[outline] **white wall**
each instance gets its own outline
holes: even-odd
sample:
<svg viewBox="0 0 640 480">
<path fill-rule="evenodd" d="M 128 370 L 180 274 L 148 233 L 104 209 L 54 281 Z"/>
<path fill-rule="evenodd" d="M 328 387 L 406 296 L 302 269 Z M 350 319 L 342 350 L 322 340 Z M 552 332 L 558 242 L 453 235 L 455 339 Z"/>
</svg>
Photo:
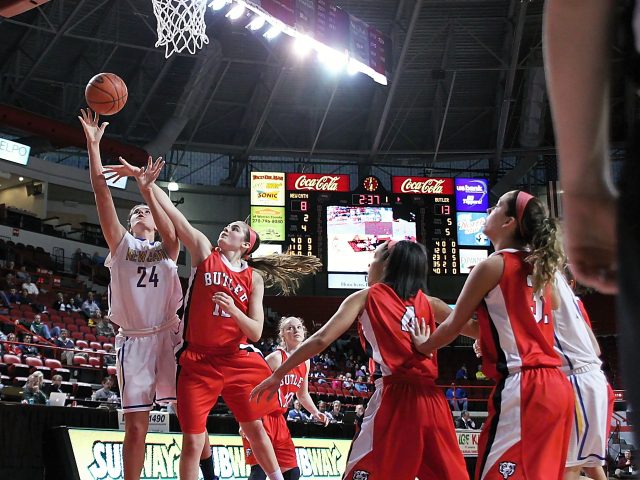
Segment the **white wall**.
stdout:
<svg viewBox="0 0 640 480">
<path fill-rule="evenodd" d="M 46 202 L 47 194 L 47 184 L 43 182 L 43 192 L 41 195 L 31 196 L 27 195 L 25 184 L 20 184 L 16 186 L 0 190 L 0 204 L 4 203 L 8 206 L 13 206 L 30 212 L 41 218 L 46 217 L 47 201 Z"/>
</svg>

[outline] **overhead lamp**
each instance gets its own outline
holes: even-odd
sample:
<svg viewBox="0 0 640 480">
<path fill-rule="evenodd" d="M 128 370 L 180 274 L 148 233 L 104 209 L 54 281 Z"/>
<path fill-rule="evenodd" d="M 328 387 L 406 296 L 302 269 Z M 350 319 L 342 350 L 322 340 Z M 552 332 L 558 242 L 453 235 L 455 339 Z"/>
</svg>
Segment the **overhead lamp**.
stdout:
<svg viewBox="0 0 640 480">
<path fill-rule="evenodd" d="M 261 16 L 256 16 L 246 27 L 250 30 L 255 31 L 259 30 L 264 26 L 266 22 L 265 18 Z"/>
<path fill-rule="evenodd" d="M 21 176 L 17 179 L 21 182 L 24 181 L 24 177 Z"/>
<path fill-rule="evenodd" d="M 168 191 L 173 192 L 174 192 L 179 190 L 179 187 L 178 183 L 171 181 L 173 182 L 169 182 L 167 186 Z"/>
<path fill-rule="evenodd" d="M 360 72 L 360 68 L 357 61 L 352 59 L 350 59 L 348 63 L 347 70 L 348 75 L 352 76 L 357 74 Z"/>
<path fill-rule="evenodd" d="M 345 54 L 329 48 L 325 48 L 320 50 L 318 54 L 318 59 L 324 64 L 331 70 L 336 71 L 340 70 L 346 66 L 348 61 L 347 57 Z"/>
<path fill-rule="evenodd" d="M 273 25 L 262 35 L 268 40 L 271 40 L 277 37 L 282 31 L 280 27 Z"/>
<path fill-rule="evenodd" d="M 298 56 L 303 57 L 307 55 L 311 49 L 311 42 L 307 37 L 303 36 L 297 36 L 294 41 L 293 47 L 294 51 Z"/>
<path fill-rule="evenodd" d="M 213 11 L 217 11 L 222 9 L 228 4 L 230 0 L 213 0 L 209 5 L 209 6 Z"/>
<path fill-rule="evenodd" d="M 235 6 L 225 15 L 230 19 L 235 20 L 241 17 L 244 13 L 246 9 L 246 8 L 243 4 L 239 4 Z"/>
</svg>

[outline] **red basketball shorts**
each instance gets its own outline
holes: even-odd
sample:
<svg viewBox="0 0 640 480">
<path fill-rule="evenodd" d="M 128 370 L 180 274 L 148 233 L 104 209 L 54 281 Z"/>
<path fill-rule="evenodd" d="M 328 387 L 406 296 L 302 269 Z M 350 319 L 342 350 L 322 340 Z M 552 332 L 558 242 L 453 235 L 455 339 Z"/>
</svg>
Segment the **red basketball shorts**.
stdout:
<svg viewBox="0 0 640 480">
<path fill-rule="evenodd" d="M 258 420 L 268 413 L 280 408 L 276 397 L 269 400 L 263 397 L 259 403 L 249 401 L 249 394 L 255 386 L 271 374 L 271 370 L 262 355 L 255 349 L 239 349 L 223 355 L 208 353 L 191 345 L 179 355 L 178 362 L 177 395 L 177 413 L 181 428 L 184 433 L 195 434 L 205 432 L 207 416 L 221 395 L 239 423 Z"/>
<path fill-rule="evenodd" d="M 275 412 L 263 417 L 262 420 L 266 433 L 271 441 L 277 458 L 278 464 L 283 472 L 298 467 L 294 444 L 284 416 L 279 412 Z M 257 465 L 258 463 L 247 439 L 243 435 L 243 446 L 245 454 L 245 460 L 247 465 Z"/>
<path fill-rule="evenodd" d="M 479 449 L 475 480 L 530 480 L 534 479 L 555 480 L 563 480 L 564 470 L 573 418 L 574 397 L 572 388 L 566 377 L 558 368 L 536 368 L 526 370 L 510 375 L 496 385 L 489 400 L 489 416 L 483 427 L 479 442 Z"/>
<path fill-rule="evenodd" d="M 352 444 L 344 476 L 344 480 L 412 480 L 447 479 L 464 480 L 468 478 L 464 459 L 459 448 L 449 407 L 441 391 L 435 387 L 433 380 L 422 380 L 418 378 L 402 378 L 391 376 L 376 380 L 376 390 L 366 409 L 360 433 Z"/>
</svg>

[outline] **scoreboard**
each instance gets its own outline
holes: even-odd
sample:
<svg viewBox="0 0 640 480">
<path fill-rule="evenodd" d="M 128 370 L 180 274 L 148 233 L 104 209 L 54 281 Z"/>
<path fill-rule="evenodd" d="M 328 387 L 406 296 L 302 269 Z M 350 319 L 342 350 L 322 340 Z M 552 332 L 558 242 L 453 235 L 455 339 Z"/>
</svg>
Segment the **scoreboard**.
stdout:
<svg viewBox="0 0 640 480">
<path fill-rule="evenodd" d="M 488 202 L 487 182 L 483 179 L 466 179 L 411 177 L 392 177 L 391 190 L 386 190 L 379 179 L 373 176 L 365 177 L 353 191 L 350 187 L 349 175 L 291 173 L 286 176 L 285 226 L 289 253 L 296 255 L 314 255 L 322 260 L 328 273 L 328 288 L 361 288 L 366 286 L 366 271 L 376 246 L 390 238 L 415 240 L 425 245 L 430 256 L 430 275 L 456 275 L 470 272 L 469 268 L 488 256 L 489 243 L 482 233 Z"/>
</svg>

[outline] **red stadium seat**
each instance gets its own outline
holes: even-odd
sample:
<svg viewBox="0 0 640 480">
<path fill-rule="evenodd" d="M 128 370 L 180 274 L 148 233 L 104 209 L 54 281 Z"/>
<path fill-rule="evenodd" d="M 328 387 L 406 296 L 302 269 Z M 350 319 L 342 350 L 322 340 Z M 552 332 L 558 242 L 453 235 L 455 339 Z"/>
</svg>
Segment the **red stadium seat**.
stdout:
<svg viewBox="0 0 640 480">
<path fill-rule="evenodd" d="M 61 329 L 65 329 L 66 328 L 64 323 L 57 321 L 58 322 L 53 322 L 53 327 L 57 327 Z"/>
<path fill-rule="evenodd" d="M 112 350 L 113 349 L 113 345 L 112 343 L 104 342 L 103 341 L 102 348 L 108 352 Z"/>
<path fill-rule="evenodd" d="M 75 355 L 73 358 L 73 365 L 75 366 L 86 365 L 87 363 L 87 361 L 84 356 L 79 355 Z"/>
<path fill-rule="evenodd" d="M 4 363 L 9 364 L 18 364 L 22 363 L 20 357 L 16 355 L 10 354 L 5 354 L 4 353 L 3 358 Z"/>
<path fill-rule="evenodd" d="M 89 326 L 85 325 L 80 325 L 79 327 L 79 331 L 85 333 L 85 334 L 90 333 L 91 333 L 91 330 Z"/>
<path fill-rule="evenodd" d="M 43 366 L 43 363 L 41 359 L 36 357 L 26 357 L 25 362 L 28 366 L 33 367 Z"/>
<path fill-rule="evenodd" d="M 47 358 L 46 360 L 45 358 L 44 364 L 45 366 L 54 369 L 63 367 L 60 361 L 56 359 Z"/>
<path fill-rule="evenodd" d="M 88 326 L 87 324 L 87 320 L 83 317 L 74 317 L 74 323 L 79 326 Z"/>
<path fill-rule="evenodd" d="M 102 335 L 97 335 L 96 338 L 97 341 L 101 343 L 103 343 L 108 342 L 108 338 L 106 336 Z"/>
<path fill-rule="evenodd" d="M 96 337 L 94 334 L 90 333 L 85 333 L 85 340 L 92 342 L 94 342 L 96 341 Z"/>
<path fill-rule="evenodd" d="M 102 365 L 102 361 L 100 357 L 89 357 L 89 364 L 95 367 L 101 367 Z"/>
<path fill-rule="evenodd" d="M 114 366 L 107 366 L 107 374 L 110 375 L 116 375 L 117 371 L 116 367 Z"/>
<path fill-rule="evenodd" d="M 102 347 L 100 343 L 95 341 L 91 341 L 89 345 L 90 348 L 97 350 L 101 349 Z M 88 337 L 87 340 L 89 340 Z"/>
<path fill-rule="evenodd" d="M 88 342 L 82 339 L 78 339 L 76 342 L 76 347 L 81 348 L 81 349 L 88 348 L 89 346 Z"/>
<path fill-rule="evenodd" d="M 71 332 L 71 338 L 78 341 L 84 339 L 84 334 L 81 332 L 77 332 Z"/>
<path fill-rule="evenodd" d="M 77 325 L 68 323 L 66 325 L 66 329 L 71 333 L 75 333 L 79 331 L 79 327 Z"/>
</svg>

